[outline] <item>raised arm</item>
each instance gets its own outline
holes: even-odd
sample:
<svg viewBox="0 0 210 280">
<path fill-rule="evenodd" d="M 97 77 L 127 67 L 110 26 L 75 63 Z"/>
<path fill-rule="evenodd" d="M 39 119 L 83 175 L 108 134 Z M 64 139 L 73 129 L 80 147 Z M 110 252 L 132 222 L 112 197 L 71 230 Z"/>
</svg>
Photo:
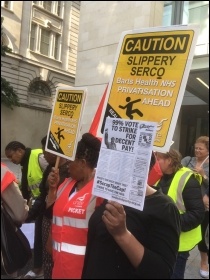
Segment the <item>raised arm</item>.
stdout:
<svg viewBox="0 0 210 280">
<path fill-rule="evenodd" d="M 105 144 L 107 147 L 108 149 L 109 147 L 108 134 L 108 129 L 106 129 L 105 132 L 105 136 L 104 140 Z"/>
<path fill-rule="evenodd" d="M 46 198 L 46 208 L 50 207 L 55 201 L 56 199 L 57 188 L 59 184 L 60 179 L 59 170 L 54 167 L 53 166 L 52 170 L 49 175 L 47 181 L 48 181 L 49 189 L 48 194 Z"/>
</svg>

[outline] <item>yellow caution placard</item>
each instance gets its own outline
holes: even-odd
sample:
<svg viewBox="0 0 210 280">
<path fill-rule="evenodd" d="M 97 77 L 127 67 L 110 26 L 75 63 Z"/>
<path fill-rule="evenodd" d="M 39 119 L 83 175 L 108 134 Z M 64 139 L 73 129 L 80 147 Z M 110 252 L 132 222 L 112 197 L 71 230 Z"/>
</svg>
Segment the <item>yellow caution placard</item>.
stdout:
<svg viewBox="0 0 210 280">
<path fill-rule="evenodd" d="M 86 89 L 82 88 L 68 88 L 58 88 L 56 94 L 52 113 L 47 137 L 46 150 L 52 153 L 65 158 L 72 160 L 74 160 L 76 151 L 77 145 L 78 134 L 80 130 L 80 125 L 82 117 L 84 105 L 86 98 Z"/>
<path fill-rule="evenodd" d="M 198 33 L 198 26 L 192 25 L 186 26 L 178 26 L 154 28 L 138 31 L 129 31 L 122 34 L 117 53 L 111 79 L 108 90 L 99 127 L 98 135 L 103 134 L 105 121 L 107 117 L 112 117 L 125 119 L 138 120 L 153 121 L 157 122 L 157 131 L 154 143 L 155 150 L 164 151 L 168 151 L 170 147 L 181 105 L 192 61 Z"/>
</svg>

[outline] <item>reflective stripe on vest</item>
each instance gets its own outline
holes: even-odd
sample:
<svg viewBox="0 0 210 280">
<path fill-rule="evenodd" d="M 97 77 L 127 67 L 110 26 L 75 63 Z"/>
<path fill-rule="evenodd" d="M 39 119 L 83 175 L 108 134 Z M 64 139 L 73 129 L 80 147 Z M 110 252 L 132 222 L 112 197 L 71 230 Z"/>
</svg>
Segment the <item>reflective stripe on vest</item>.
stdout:
<svg viewBox="0 0 210 280">
<path fill-rule="evenodd" d="M 28 184 L 29 187 L 32 193 L 33 197 L 37 197 L 40 194 L 39 185 L 41 181 L 43 176 L 43 172 L 40 166 L 39 161 L 39 155 L 43 153 L 42 149 L 32 149 L 31 152 L 29 159 L 27 176 Z"/>
<path fill-rule="evenodd" d="M 86 246 L 81 246 L 69 244 L 64 242 L 60 243 L 55 241 L 53 241 L 53 249 L 59 252 L 63 251 L 64 252 L 71 254 L 77 255 L 81 255 L 84 256 L 85 254 Z"/>
<path fill-rule="evenodd" d="M 177 171 L 172 181 L 168 191 L 168 195 L 173 199 L 176 205 L 180 212 L 181 213 L 185 212 L 185 207 L 182 194 L 187 182 L 189 182 L 188 181 L 192 174 L 196 175 L 192 170 L 186 167 L 183 167 Z M 195 178 L 199 181 L 200 185 L 202 181 L 202 177 L 200 176 L 195 176 Z"/>
<path fill-rule="evenodd" d="M 192 175 L 192 172 L 190 171 L 186 171 L 181 177 L 178 183 L 177 191 L 176 196 L 177 194 L 176 200 L 174 201 L 177 207 L 181 213 L 185 212 L 186 209 L 184 203 L 182 193 L 185 186 L 186 182 L 185 182 L 188 177 Z M 171 196 L 170 194 L 170 190 L 169 188 L 168 195 Z"/>
<path fill-rule="evenodd" d="M 84 259 L 86 247 L 88 226 L 89 219 L 95 209 L 99 199 L 92 195 L 93 179 L 73 196 L 69 200 L 69 195 L 74 186 L 76 181 L 69 178 L 65 180 L 61 186 L 58 187 L 57 196 L 53 210 L 52 232 L 53 248 L 53 259 L 55 260 L 52 274 L 52 278 L 69 279 L 71 278 L 76 279 L 80 279 L 84 262 Z"/>
<path fill-rule="evenodd" d="M 62 225 L 67 226 L 79 228 L 83 229 L 87 228 L 87 219 L 84 220 L 80 219 L 66 217 L 60 218 L 62 217 L 53 216 L 53 218 L 52 223 L 56 225 L 61 227 Z"/>
<path fill-rule="evenodd" d="M 52 223 L 58 226 L 62 226 L 63 225 L 62 218 L 60 217 L 53 216 Z"/>
<path fill-rule="evenodd" d="M 86 219 L 79 219 L 65 216 L 62 218 L 57 216 L 53 216 L 52 223 L 55 225 L 62 227 L 64 224 L 64 226 L 68 226 L 82 229 L 86 229 L 88 227 L 88 223 L 91 215 L 92 215 L 92 212 L 89 213 L 91 214 L 87 213 L 86 215 Z M 88 208 L 92 208 L 92 204 L 94 203 L 94 208 L 95 206 L 95 199 L 96 198 L 92 197 L 89 203 L 89 204 Z M 78 209 L 78 211 L 81 211 L 81 209 Z M 75 211 L 77 210 L 76 208 Z"/>
<path fill-rule="evenodd" d="M 15 181 L 16 183 L 16 178 L 15 176 L 5 164 L 1 163 L 1 192 L 5 190 L 11 183 Z"/>
<path fill-rule="evenodd" d="M 193 171 L 188 168 L 187 167 L 187 171 L 184 166 L 182 169 L 182 170 L 186 172 L 181 176 L 181 177 L 178 183 L 177 194 L 177 200 L 176 198 L 175 203 L 177 207 L 181 212 L 182 213 L 186 211 L 182 195 L 182 192 L 188 180 L 192 174 L 192 173 L 196 176 L 194 177 L 199 181 L 200 185 L 202 181 L 202 177 L 197 173 L 192 172 Z M 170 188 L 169 190 L 168 195 L 170 196 L 169 192 L 170 192 Z"/>
</svg>

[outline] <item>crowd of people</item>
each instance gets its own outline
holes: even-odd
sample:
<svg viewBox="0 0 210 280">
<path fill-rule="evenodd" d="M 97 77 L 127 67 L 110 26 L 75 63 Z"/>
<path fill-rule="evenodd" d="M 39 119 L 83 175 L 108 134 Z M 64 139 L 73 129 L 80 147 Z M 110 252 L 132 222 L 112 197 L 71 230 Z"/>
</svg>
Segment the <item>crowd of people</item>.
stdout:
<svg viewBox="0 0 210 280">
<path fill-rule="evenodd" d="M 20 187 L 16 183 L 15 175 L 2 163 L 1 166 L 2 174 L 10 174 L 10 180 L 5 180 L 6 176 L 1 176 L 1 188 L 2 200 L 12 217 L 23 223 L 35 222 L 34 259 L 33 269 L 19 278 L 32 279 L 44 275 L 44 279 L 184 279 L 186 263 L 192 249 L 197 245 L 201 256 L 200 271 L 201 278 L 209 278 L 208 261 L 208 252 L 209 194 L 209 136 L 200 136 L 195 143 L 195 156 L 182 158 L 178 150 L 171 148 L 167 153 L 153 152 L 151 157 L 149 174 L 143 211 L 95 196 L 92 193 L 94 178 L 101 146 L 101 141 L 90 133 L 84 133 L 78 143 L 74 161 L 61 158 L 56 168 L 56 154 L 45 151 L 46 135 L 41 141 L 42 149 L 31 149 L 17 141 L 10 142 L 5 149 L 5 154 L 13 163 L 22 165 L 22 177 Z M 17 273 L 10 277 L 17 277 Z M 158 169 L 153 168 L 158 165 Z M 159 170 L 155 174 L 154 170 Z"/>
<path fill-rule="evenodd" d="M 30 213 L 27 222 L 29 222 L 33 219 L 31 218 L 33 209 L 33 205 L 40 193 L 40 188 L 39 188 L 43 175 L 43 173 L 46 168 L 48 164 L 44 157 L 43 150 L 41 149 L 32 149 L 27 147 L 22 143 L 18 141 L 11 141 L 5 148 L 5 154 L 8 159 L 16 165 L 20 164 L 21 168 L 22 175 L 21 177 L 20 188 L 24 199 L 26 199 L 30 209 Z M 37 215 L 34 219 L 35 224 L 34 245 L 34 256 L 33 260 L 34 262 L 34 266 L 32 270 L 28 271 L 26 275 L 22 278 L 34 278 L 43 275 L 42 262 L 42 215 Z"/>
</svg>

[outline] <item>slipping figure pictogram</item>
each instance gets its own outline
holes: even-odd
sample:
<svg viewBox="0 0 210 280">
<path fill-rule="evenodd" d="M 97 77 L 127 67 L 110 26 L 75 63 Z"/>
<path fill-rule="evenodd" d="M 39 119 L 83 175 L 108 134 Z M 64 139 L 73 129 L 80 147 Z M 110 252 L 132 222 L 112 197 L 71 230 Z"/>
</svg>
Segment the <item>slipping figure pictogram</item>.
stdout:
<svg viewBox="0 0 210 280">
<path fill-rule="evenodd" d="M 130 101 L 131 99 L 132 98 L 128 97 L 126 99 L 127 104 L 125 106 L 119 105 L 119 108 L 124 109 L 126 109 L 126 115 L 131 119 L 133 119 L 133 114 L 135 113 L 139 115 L 141 118 L 143 115 L 143 113 L 138 109 L 133 109 L 133 104 L 138 102 L 142 100 L 141 99 L 137 99 L 137 100 Z"/>
<path fill-rule="evenodd" d="M 64 139 L 66 138 L 60 133 L 65 129 L 60 129 L 60 127 L 58 127 L 58 131 L 54 133 L 58 136 L 57 137 L 60 145 L 61 138 Z"/>
</svg>

